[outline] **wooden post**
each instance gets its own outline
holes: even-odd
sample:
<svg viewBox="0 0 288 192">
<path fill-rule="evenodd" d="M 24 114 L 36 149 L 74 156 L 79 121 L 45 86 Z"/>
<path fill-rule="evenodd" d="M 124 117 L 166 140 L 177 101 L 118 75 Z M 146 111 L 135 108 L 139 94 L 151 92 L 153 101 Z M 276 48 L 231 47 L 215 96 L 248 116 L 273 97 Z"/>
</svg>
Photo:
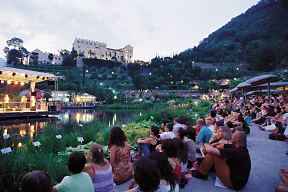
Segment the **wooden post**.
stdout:
<svg viewBox="0 0 288 192">
<path fill-rule="evenodd" d="M 32 93 L 34 94 L 35 92 L 35 85 L 36 83 L 32 81 L 30 81 L 30 110 L 32 111 L 36 111 L 36 100 L 34 95 L 32 97 Z"/>
</svg>

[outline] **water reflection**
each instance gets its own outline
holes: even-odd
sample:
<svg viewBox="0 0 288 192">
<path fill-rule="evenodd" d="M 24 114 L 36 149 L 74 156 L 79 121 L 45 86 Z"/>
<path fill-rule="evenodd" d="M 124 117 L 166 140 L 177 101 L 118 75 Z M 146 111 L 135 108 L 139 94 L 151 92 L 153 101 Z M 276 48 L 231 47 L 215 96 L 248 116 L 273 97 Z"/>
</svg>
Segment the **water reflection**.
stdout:
<svg viewBox="0 0 288 192">
<path fill-rule="evenodd" d="M 109 125 L 109 127 L 117 125 L 121 125 L 130 121 L 136 117 L 142 115 L 143 110 L 123 111 L 119 110 L 107 111 L 96 111 L 91 109 L 89 110 L 67 110 L 63 111 L 59 114 L 49 117 L 51 118 L 18 121 L 20 120 L 12 121 L 0 121 L 0 135 L 4 136 L 0 138 L 0 148 L 7 147 L 16 146 L 21 147 L 23 142 L 28 139 L 32 140 L 48 125 L 52 124 L 64 130 L 64 132 L 72 132 L 78 129 L 95 120 L 105 123 Z"/>
</svg>

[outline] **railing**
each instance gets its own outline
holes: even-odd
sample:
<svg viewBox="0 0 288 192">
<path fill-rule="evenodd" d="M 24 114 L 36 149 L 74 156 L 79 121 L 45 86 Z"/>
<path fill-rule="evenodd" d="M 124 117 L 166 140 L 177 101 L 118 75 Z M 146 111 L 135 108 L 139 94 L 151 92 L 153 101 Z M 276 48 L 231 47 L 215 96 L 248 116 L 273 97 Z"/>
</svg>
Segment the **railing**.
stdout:
<svg viewBox="0 0 288 192">
<path fill-rule="evenodd" d="M 61 107 L 61 103 L 59 102 L 44 102 L 40 101 L 42 102 L 36 102 L 34 107 L 30 107 L 30 103 L 28 102 L 11 102 L 7 103 L 3 102 L 0 102 L 0 112 L 19 112 L 38 111 L 60 111 Z"/>
</svg>

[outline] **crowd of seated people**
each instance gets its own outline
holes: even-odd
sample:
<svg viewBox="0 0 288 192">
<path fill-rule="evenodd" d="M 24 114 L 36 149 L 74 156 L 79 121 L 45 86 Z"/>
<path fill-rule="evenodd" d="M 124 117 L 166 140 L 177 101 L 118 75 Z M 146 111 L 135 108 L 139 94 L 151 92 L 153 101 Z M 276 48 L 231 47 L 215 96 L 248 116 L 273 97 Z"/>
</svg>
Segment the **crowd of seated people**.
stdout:
<svg viewBox="0 0 288 192">
<path fill-rule="evenodd" d="M 138 153 L 136 160 L 130 157 L 130 146 L 124 133 L 120 127 L 111 128 L 108 140 L 108 147 L 110 151 L 110 160 L 105 159 L 103 149 L 98 145 L 92 146 L 86 157 L 81 152 L 74 152 L 69 156 L 67 166 L 72 175 L 64 177 L 62 181 L 53 187 L 49 175 L 41 171 L 33 171 L 22 178 L 22 191 L 65 191 L 108 191 L 113 191 L 116 185 L 131 181 L 129 192 L 136 191 L 156 191 L 160 192 L 177 191 L 189 182 L 189 174 L 196 178 L 206 180 L 213 169 L 216 175 L 226 187 L 237 190 L 242 189 L 248 181 L 251 168 L 251 162 L 247 144 L 247 137 L 250 133 L 250 126 L 253 121 L 262 130 L 271 132 L 268 138 L 282 141 L 286 139 L 285 131 L 288 120 L 288 110 L 287 99 L 283 96 L 270 98 L 253 96 L 249 99 L 243 98 L 225 99 L 221 101 L 215 101 L 208 116 L 199 118 L 194 126 L 189 124 L 181 117 L 175 117 L 172 122 L 163 119 L 161 127 L 151 126 L 149 136 L 137 139 Z M 276 191 L 288 191 L 288 171 L 283 169 L 279 174 L 282 182 L 276 187 Z"/>
</svg>

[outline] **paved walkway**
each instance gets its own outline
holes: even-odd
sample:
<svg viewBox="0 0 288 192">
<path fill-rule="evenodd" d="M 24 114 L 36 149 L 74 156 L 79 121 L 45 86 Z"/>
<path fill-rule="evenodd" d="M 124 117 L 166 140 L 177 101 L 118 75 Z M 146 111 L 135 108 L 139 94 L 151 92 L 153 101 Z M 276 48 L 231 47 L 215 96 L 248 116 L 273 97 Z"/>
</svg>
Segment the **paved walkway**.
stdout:
<svg viewBox="0 0 288 192">
<path fill-rule="evenodd" d="M 275 186 L 279 181 L 278 172 L 280 168 L 288 168 L 288 155 L 286 155 L 288 148 L 287 143 L 279 141 L 273 141 L 268 139 L 268 133 L 261 131 L 255 126 L 251 126 L 251 132 L 248 138 L 248 147 L 251 157 L 252 167 L 248 183 L 241 191 L 246 192 L 270 192 L 274 191 Z M 208 179 L 208 181 L 205 181 L 194 178 L 193 177 L 189 184 L 185 189 L 179 190 L 184 192 L 227 192 L 231 190 L 215 187 L 215 175 L 211 174 Z M 116 191 L 124 191 L 129 187 L 129 182 L 124 184 L 116 187 Z"/>
</svg>

